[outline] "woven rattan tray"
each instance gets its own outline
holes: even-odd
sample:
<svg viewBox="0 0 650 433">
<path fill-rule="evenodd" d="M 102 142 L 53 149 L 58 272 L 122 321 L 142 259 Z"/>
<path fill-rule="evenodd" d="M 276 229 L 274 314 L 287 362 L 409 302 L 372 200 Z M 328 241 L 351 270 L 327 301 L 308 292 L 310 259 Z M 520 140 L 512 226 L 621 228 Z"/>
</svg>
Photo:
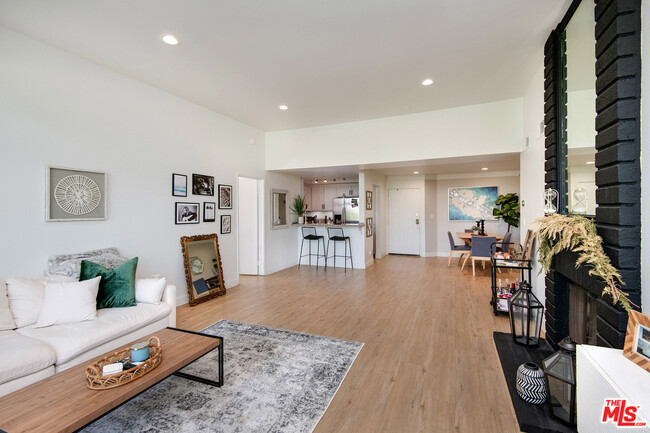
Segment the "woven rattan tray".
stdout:
<svg viewBox="0 0 650 433">
<path fill-rule="evenodd" d="M 139 365 L 130 369 L 111 375 L 102 376 L 102 366 L 124 360 L 130 357 L 131 348 L 128 347 L 103 358 L 97 362 L 87 367 L 86 372 L 86 384 L 89 389 L 98 390 L 102 390 L 114 388 L 131 382 L 148 373 L 157 367 L 162 362 L 162 346 L 159 338 L 154 336 L 149 339 L 149 358 Z"/>
</svg>

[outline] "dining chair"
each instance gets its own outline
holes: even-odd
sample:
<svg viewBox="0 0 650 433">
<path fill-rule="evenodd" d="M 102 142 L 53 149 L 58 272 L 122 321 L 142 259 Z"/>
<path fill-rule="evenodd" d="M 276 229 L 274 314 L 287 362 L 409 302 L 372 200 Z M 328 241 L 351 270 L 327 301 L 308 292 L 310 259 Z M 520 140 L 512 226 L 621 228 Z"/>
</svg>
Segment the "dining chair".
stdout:
<svg viewBox="0 0 650 433">
<path fill-rule="evenodd" d="M 459 262 L 461 260 L 465 253 L 469 252 L 471 248 L 467 245 L 456 245 L 452 234 L 449 230 L 448 234 L 450 246 L 450 253 L 448 261 L 448 266 L 449 268 L 450 264 L 453 253 L 457 252 L 461 253 L 459 258 Z"/>
<path fill-rule="evenodd" d="M 473 230 L 471 229 L 464 229 L 464 232 L 467 233 L 473 233 Z M 465 241 L 465 245 L 469 247 L 470 247 L 470 243 L 467 241 Z"/>
<path fill-rule="evenodd" d="M 476 236 L 472 238 L 471 252 L 472 264 L 472 268 L 473 276 L 475 276 L 475 261 L 479 260 L 483 262 L 483 269 L 485 269 L 485 261 L 490 261 L 493 251 L 493 245 L 496 241 L 496 237 L 492 236 Z"/>
<path fill-rule="evenodd" d="M 523 247 L 522 254 L 522 258 L 525 260 L 530 260 L 532 257 L 532 253 L 534 240 L 533 231 L 529 229 L 527 232 Z"/>
<path fill-rule="evenodd" d="M 502 241 L 497 242 L 497 244 L 496 251 L 501 252 L 508 252 L 508 245 L 510 242 L 512 233 L 507 231 L 502 240 Z"/>
</svg>

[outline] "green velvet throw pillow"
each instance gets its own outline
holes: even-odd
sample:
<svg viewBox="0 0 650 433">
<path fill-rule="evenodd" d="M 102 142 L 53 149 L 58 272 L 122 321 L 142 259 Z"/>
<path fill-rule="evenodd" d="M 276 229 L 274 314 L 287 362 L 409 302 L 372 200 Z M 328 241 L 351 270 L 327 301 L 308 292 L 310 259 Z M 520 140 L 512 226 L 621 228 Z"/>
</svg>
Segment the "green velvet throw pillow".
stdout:
<svg viewBox="0 0 650 433">
<path fill-rule="evenodd" d="M 135 297 L 135 279 L 138 256 L 110 270 L 103 266 L 90 261 L 81 260 L 80 281 L 91 279 L 100 276 L 101 278 L 97 298 L 97 309 L 107 308 L 136 306 Z"/>
</svg>

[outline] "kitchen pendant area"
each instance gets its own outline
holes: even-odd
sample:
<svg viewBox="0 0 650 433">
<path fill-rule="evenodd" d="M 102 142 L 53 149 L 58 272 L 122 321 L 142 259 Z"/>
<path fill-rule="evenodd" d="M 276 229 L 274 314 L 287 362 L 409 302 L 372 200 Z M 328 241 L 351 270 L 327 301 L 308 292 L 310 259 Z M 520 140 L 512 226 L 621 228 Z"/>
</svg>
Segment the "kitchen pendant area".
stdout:
<svg viewBox="0 0 650 433">
<path fill-rule="evenodd" d="M 312 254 L 322 254 L 318 259 L 314 255 L 311 259 L 311 265 L 315 267 L 318 260 L 319 267 L 324 265 L 326 259 L 328 267 L 347 268 L 365 268 L 364 256 L 366 235 L 365 224 L 360 218 L 361 204 L 359 196 L 359 185 L 358 178 L 332 179 L 309 179 L 303 178 L 303 193 L 306 205 L 305 224 L 294 223 L 293 226 L 300 231 L 298 238 L 300 246 L 303 250 L 302 254 L 306 254 L 311 241 Z M 315 233 L 316 236 L 323 236 L 323 243 L 315 241 L 303 240 L 304 236 Z M 348 242 L 342 241 L 336 242 L 336 254 L 334 250 L 335 241 L 329 238 L 340 237 L 349 238 Z M 309 265 L 309 257 L 302 257 L 301 267 Z M 323 244 L 327 250 L 327 260 L 324 256 Z M 335 261 L 333 255 L 337 255 Z"/>
</svg>

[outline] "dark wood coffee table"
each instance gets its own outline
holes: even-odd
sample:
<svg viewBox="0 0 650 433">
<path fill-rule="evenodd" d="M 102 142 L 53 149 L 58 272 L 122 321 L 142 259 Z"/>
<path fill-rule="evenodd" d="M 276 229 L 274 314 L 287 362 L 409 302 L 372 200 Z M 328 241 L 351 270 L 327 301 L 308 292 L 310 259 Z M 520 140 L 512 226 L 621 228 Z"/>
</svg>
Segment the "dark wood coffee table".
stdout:
<svg viewBox="0 0 650 433">
<path fill-rule="evenodd" d="M 91 390 L 86 387 L 86 367 L 114 351 L 61 372 L 0 398 L 0 430 L 9 433 L 34 432 L 74 432 L 124 403 L 172 374 L 216 386 L 223 385 L 223 338 L 174 328 L 167 328 L 132 342 L 144 341 L 155 335 L 162 341 L 162 363 L 154 370 L 134 381 L 116 388 L 104 390 Z M 219 352 L 218 373 L 218 380 L 216 381 L 187 374 L 177 371 L 216 348 Z"/>
</svg>

